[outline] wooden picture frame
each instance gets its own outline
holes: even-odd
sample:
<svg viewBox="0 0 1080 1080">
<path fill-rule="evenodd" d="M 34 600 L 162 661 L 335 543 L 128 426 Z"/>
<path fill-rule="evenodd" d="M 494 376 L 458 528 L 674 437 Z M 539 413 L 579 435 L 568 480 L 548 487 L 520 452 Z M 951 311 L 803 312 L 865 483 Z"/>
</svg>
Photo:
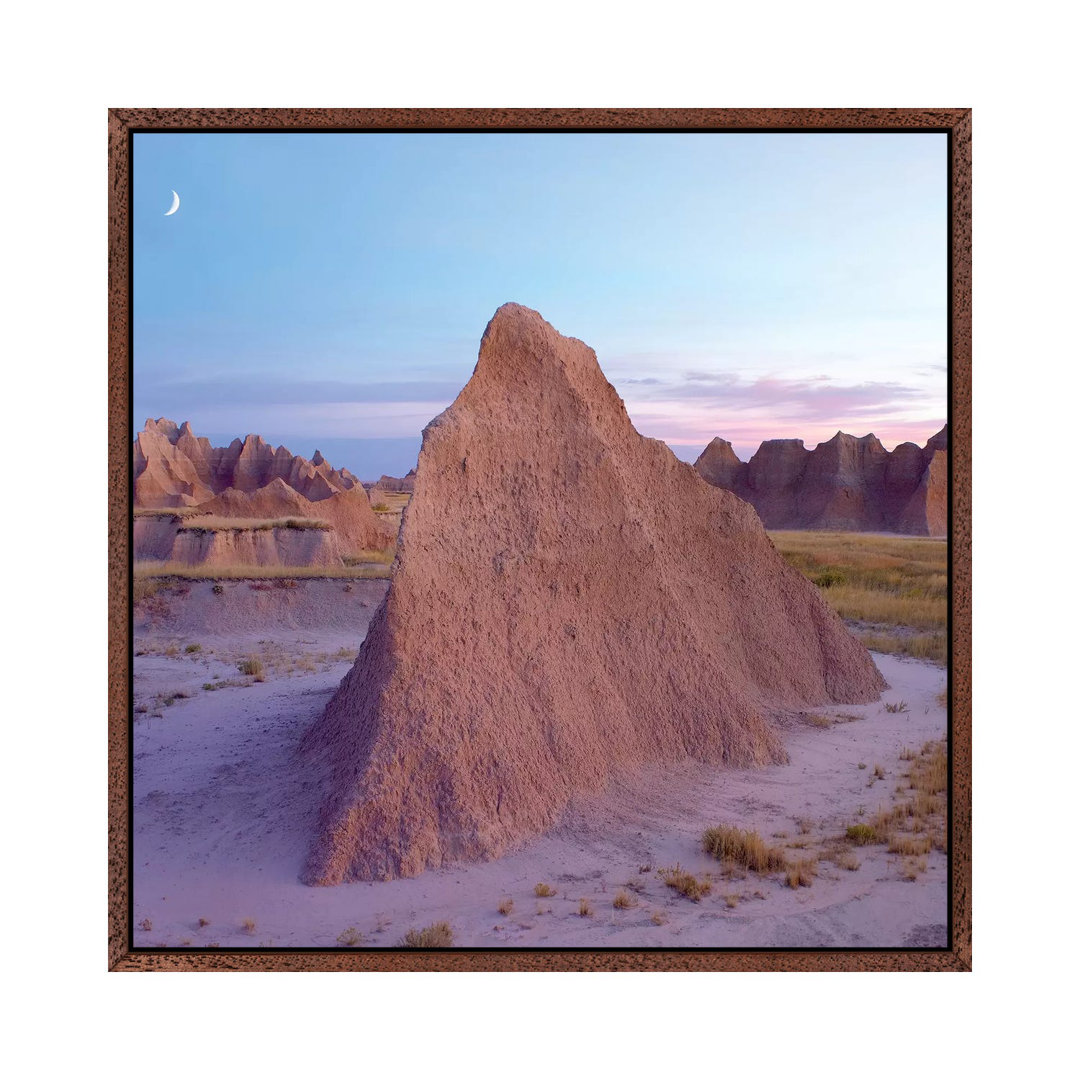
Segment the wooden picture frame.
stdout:
<svg viewBox="0 0 1080 1080">
<path fill-rule="evenodd" d="M 971 197 L 971 110 L 956 109 L 119 109 L 108 114 L 109 252 L 108 607 L 108 811 L 109 831 L 108 966 L 115 971 L 185 970 L 590 971 L 970 970 L 972 961 L 971 522 Z M 541 949 L 360 950 L 143 948 L 133 946 L 131 814 L 132 652 L 131 492 L 132 488 L 132 159 L 134 134 L 153 131 L 336 132 L 521 131 L 526 132 L 626 131 L 635 132 L 940 132 L 948 135 L 948 420 L 950 435 L 949 518 L 949 717 L 948 946 L 943 949 Z"/>
</svg>

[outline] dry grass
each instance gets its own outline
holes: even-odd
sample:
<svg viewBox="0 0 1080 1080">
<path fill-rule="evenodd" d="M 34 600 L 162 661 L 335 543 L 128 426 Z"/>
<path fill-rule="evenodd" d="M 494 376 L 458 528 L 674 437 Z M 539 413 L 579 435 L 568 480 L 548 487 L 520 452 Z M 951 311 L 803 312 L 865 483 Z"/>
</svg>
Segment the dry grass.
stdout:
<svg viewBox="0 0 1080 1080">
<path fill-rule="evenodd" d="M 186 506 L 171 508 L 133 508 L 133 518 L 164 518 L 180 520 L 206 513 L 199 506 Z"/>
<path fill-rule="evenodd" d="M 179 527 L 178 532 L 265 531 L 280 529 L 295 530 L 310 530 L 331 531 L 333 525 L 321 519 L 298 517 L 266 518 L 262 519 L 249 518 L 229 518 L 208 514 L 186 518 Z"/>
<path fill-rule="evenodd" d="M 730 893 L 723 896 L 726 906 L 730 909 L 736 908 L 740 898 L 738 894 Z"/>
<path fill-rule="evenodd" d="M 675 867 L 658 870 L 658 874 L 663 883 L 694 902 L 699 902 L 705 896 L 710 895 L 712 888 L 711 882 L 704 878 L 700 879 L 685 871 L 677 863 Z"/>
<path fill-rule="evenodd" d="M 355 927 L 349 927 L 340 934 L 336 939 L 339 946 L 348 947 L 355 947 L 363 943 L 365 939 L 363 934 L 358 931 Z"/>
<path fill-rule="evenodd" d="M 795 860 L 788 865 L 785 878 L 786 885 L 791 888 L 808 887 L 812 884 L 817 872 L 817 859 L 810 858 Z"/>
<path fill-rule="evenodd" d="M 612 902 L 612 906 L 617 909 L 627 909 L 636 906 L 637 901 L 625 889 L 620 889 L 615 895 Z"/>
<path fill-rule="evenodd" d="M 335 566 L 264 566 L 248 565 L 212 568 L 200 565 L 193 566 L 181 563 L 141 560 L 135 564 L 134 573 L 137 600 L 139 598 L 140 582 L 162 581 L 161 587 L 144 585 L 141 590 L 167 588 L 181 581 L 273 580 L 282 578 L 343 580 L 370 579 L 387 579 L 392 575 L 389 565 Z"/>
<path fill-rule="evenodd" d="M 868 650 L 882 653 L 907 656 L 931 661 L 943 666 L 947 663 L 948 649 L 945 633 L 904 634 L 875 631 L 864 631 L 856 629 L 856 635 Z"/>
<path fill-rule="evenodd" d="M 508 916 L 514 911 L 514 902 L 512 898 L 507 897 L 500 902 L 497 909 L 500 914 L 504 916 Z"/>
<path fill-rule="evenodd" d="M 839 868 L 851 872 L 857 870 L 861 864 L 859 860 L 851 850 L 845 844 L 835 844 L 826 849 L 823 856 L 827 861 L 831 862 Z"/>
<path fill-rule="evenodd" d="M 593 913 L 593 909 L 591 904 L 588 899 L 583 898 L 579 900 L 578 915 L 582 917 L 591 917 Z"/>
<path fill-rule="evenodd" d="M 895 702 L 885 702 L 884 707 L 886 712 L 892 714 L 898 714 L 910 711 L 906 701 L 900 700 Z"/>
<path fill-rule="evenodd" d="M 722 825 L 705 830 L 702 840 L 704 850 L 719 860 L 736 864 L 756 873 L 763 873 L 784 869 L 786 864 L 785 854 L 779 848 L 769 847 L 756 831 L 750 831 Z"/>
<path fill-rule="evenodd" d="M 396 554 L 396 545 L 385 549 L 363 549 L 351 555 L 343 557 L 343 561 L 346 567 L 368 564 L 384 564 L 388 565 L 392 563 Z"/>
<path fill-rule="evenodd" d="M 263 662 L 259 657 L 253 656 L 249 656 L 237 662 L 237 668 L 240 673 L 244 675 L 253 677 L 258 681 L 263 681 L 265 669 Z"/>
<path fill-rule="evenodd" d="M 821 714 L 810 714 L 807 718 L 810 725 L 819 728 L 828 728 L 832 726 L 833 720 L 828 716 Z"/>
<path fill-rule="evenodd" d="M 944 539 L 879 536 L 857 533 L 777 531 L 769 534 L 778 550 L 789 563 L 821 587 L 823 595 L 842 617 L 867 622 L 929 630 L 945 628 L 947 600 L 947 545 Z"/>
<path fill-rule="evenodd" d="M 901 875 L 904 880 L 911 881 L 917 880 L 918 876 L 926 871 L 927 865 L 927 861 L 925 857 L 911 859 L 905 859 L 901 871 Z"/>
<path fill-rule="evenodd" d="M 149 931 L 153 929 L 152 921 L 148 918 L 144 918 L 139 924 L 139 928 L 144 931 Z"/>
<path fill-rule="evenodd" d="M 893 833 L 888 840 L 887 849 L 889 853 L 907 856 L 917 856 L 926 854 L 931 850 L 932 844 L 930 837 L 922 834 L 911 834 Z"/>
<path fill-rule="evenodd" d="M 933 849 L 945 850 L 946 797 L 948 778 L 947 748 L 944 741 L 929 741 L 916 753 L 907 749 L 900 757 L 908 762 L 905 784 L 896 789 L 902 797 L 892 805 L 880 808 L 869 824 L 855 824 L 847 828 L 845 840 L 858 846 L 871 844 L 884 845 L 890 854 L 899 855 L 907 860 L 921 860 Z"/>
<path fill-rule="evenodd" d="M 410 929 L 399 943 L 399 947 L 425 949 L 450 947 L 453 943 L 453 935 L 452 930 L 448 922 L 440 921 L 420 930 Z"/>
<path fill-rule="evenodd" d="M 541 882 L 534 887 L 534 893 L 536 897 L 541 898 L 552 897 L 556 895 L 556 891 L 548 885 Z"/>
<path fill-rule="evenodd" d="M 256 922 L 253 918 L 247 917 L 242 919 L 240 924 L 241 928 L 248 934 L 254 934 L 256 927 Z"/>
<path fill-rule="evenodd" d="M 663 910 L 657 909 L 651 913 L 651 920 L 653 924 L 658 926 L 665 925 L 668 921 L 668 916 Z"/>
<path fill-rule="evenodd" d="M 200 917 L 197 921 L 197 924 L 200 929 L 210 925 L 210 921 L 204 917 Z"/>
</svg>

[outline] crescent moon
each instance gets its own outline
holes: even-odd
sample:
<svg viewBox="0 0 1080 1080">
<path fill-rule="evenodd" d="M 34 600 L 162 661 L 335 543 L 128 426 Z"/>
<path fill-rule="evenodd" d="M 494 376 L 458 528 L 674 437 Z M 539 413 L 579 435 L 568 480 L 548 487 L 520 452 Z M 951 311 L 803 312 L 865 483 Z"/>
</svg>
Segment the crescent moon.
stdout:
<svg viewBox="0 0 1080 1080">
<path fill-rule="evenodd" d="M 180 197 L 174 189 L 172 192 L 173 199 L 170 209 L 166 211 L 164 216 L 170 216 L 178 210 L 180 205 Z"/>
</svg>

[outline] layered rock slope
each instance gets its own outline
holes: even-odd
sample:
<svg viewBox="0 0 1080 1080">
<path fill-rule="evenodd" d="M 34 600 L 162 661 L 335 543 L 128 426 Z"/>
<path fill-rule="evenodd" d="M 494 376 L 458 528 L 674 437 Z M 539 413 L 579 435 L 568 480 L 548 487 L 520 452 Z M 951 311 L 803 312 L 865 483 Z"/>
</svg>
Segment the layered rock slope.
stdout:
<svg viewBox="0 0 1080 1080">
<path fill-rule="evenodd" d="M 384 474 L 372 487 L 372 493 L 381 491 L 397 493 L 412 493 L 414 490 L 416 470 L 414 469 L 408 472 L 405 477 L 398 478 Z"/>
<path fill-rule="evenodd" d="M 393 529 L 375 515 L 363 486 L 348 469 L 334 469 L 317 450 L 310 461 L 280 446 L 274 449 L 257 434 L 234 440 L 228 447 L 212 447 L 207 439 L 194 436 L 187 422 L 178 427 L 172 420 L 148 420 L 134 443 L 134 503 L 136 510 L 163 510 L 163 520 L 137 519 L 135 533 L 135 558 L 172 558 L 188 563 L 200 547 L 181 534 L 194 531 L 194 518 L 170 521 L 164 511 L 182 509 L 229 519 L 278 519 L 287 517 L 324 520 L 332 527 L 333 537 L 299 537 L 281 533 L 277 547 L 287 565 L 327 565 L 356 550 L 384 548 L 393 540 Z M 212 550 L 221 552 L 222 566 L 229 561 L 228 550 L 261 551 L 260 566 L 274 562 L 267 536 L 215 542 Z M 159 554 L 167 548 L 166 533 L 179 545 L 171 555 Z M 300 563 L 288 563 L 295 554 Z"/>
<path fill-rule="evenodd" d="M 732 492 L 753 505 L 768 529 L 825 529 L 859 531 L 892 531 L 917 535 L 944 536 L 947 528 L 948 434 L 946 426 L 922 447 L 906 441 L 890 453 L 873 434 L 859 438 L 840 432 L 810 452 L 798 439 L 765 440 L 747 464 L 741 462 L 728 441 L 715 437 L 698 458 L 695 467 L 708 483 Z"/>
<path fill-rule="evenodd" d="M 688 758 L 743 766 L 783 760 L 784 750 L 768 719 L 771 709 L 874 700 L 885 686 L 870 657 L 808 582 L 779 558 L 751 506 L 708 485 L 662 443 L 639 436 L 588 346 L 559 334 L 535 312 L 510 303 L 499 309 L 484 332 L 475 372 L 454 403 L 425 429 L 412 500 L 405 512 L 394 576 L 355 664 L 302 744 L 327 796 L 303 878 L 311 884 L 411 876 L 450 860 L 494 857 L 553 824 L 575 793 L 598 790 L 622 770 Z"/>
</svg>

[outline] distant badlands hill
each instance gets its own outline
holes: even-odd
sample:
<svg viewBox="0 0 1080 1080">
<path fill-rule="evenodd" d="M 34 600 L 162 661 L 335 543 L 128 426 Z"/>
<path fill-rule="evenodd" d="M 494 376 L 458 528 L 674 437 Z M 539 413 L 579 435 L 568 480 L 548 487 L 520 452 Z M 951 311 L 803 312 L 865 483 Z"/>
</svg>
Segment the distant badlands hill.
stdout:
<svg viewBox="0 0 1080 1080">
<path fill-rule="evenodd" d="M 922 447 L 906 441 L 889 453 L 873 433 L 859 438 L 840 432 L 811 451 L 798 439 L 765 440 L 749 462 L 741 462 L 726 439 L 714 438 L 694 464 L 699 473 L 707 482 L 736 494 L 753 505 L 767 529 L 827 529 L 851 531 L 889 531 L 913 535 L 944 536 L 947 528 L 948 430 L 946 425 Z"/>
<path fill-rule="evenodd" d="M 179 426 L 169 419 L 148 420 L 134 442 L 135 558 L 212 565 L 332 565 L 358 550 L 386 548 L 393 539 L 393 528 L 376 517 L 362 483 L 346 469 L 334 469 L 317 450 L 310 461 L 281 447 L 273 448 L 257 434 L 234 440 L 228 447 L 212 447 L 207 439 L 194 436 L 187 422 Z"/>
</svg>

